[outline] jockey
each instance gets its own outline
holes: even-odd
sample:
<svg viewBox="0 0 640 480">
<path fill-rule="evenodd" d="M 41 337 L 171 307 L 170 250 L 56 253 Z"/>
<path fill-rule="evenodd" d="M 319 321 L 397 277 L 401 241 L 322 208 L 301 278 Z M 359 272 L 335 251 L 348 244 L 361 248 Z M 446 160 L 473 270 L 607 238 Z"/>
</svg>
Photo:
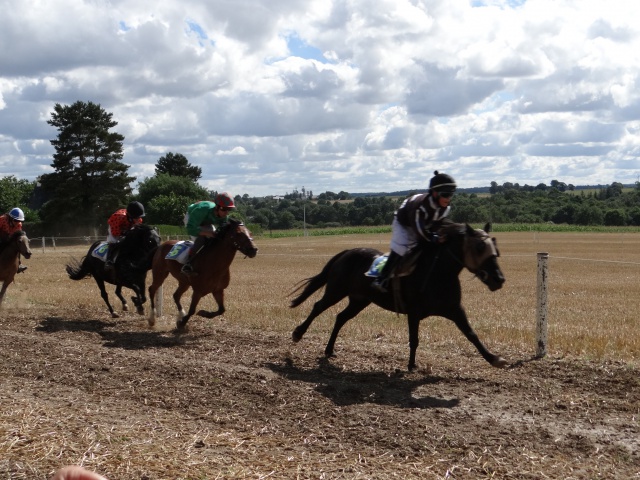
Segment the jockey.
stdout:
<svg viewBox="0 0 640 480">
<path fill-rule="evenodd" d="M 454 179 L 449 175 L 435 171 L 429 185 L 429 191 L 424 194 L 417 194 L 406 199 L 395 213 L 392 228 L 391 251 L 388 259 L 381 272 L 372 285 L 377 291 L 386 292 L 388 280 L 391 272 L 406 253 L 418 244 L 418 240 L 423 239 L 436 244 L 440 241 L 437 234 L 431 230 L 433 223 L 446 217 L 450 211 L 450 201 L 457 187 Z"/>
<path fill-rule="evenodd" d="M 145 215 L 144 207 L 140 202 L 134 201 L 128 204 L 127 209 L 119 209 L 110 216 L 108 220 L 108 234 L 107 241 L 109 245 L 105 267 L 106 270 L 112 270 L 114 266 L 114 260 L 118 245 L 127 231 L 137 225 L 142 223 Z"/>
<path fill-rule="evenodd" d="M 184 220 L 187 231 L 194 243 L 189 252 L 189 258 L 180 271 L 187 276 L 198 274 L 193 269 L 192 260 L 203 247 L 207 238 L 214 238 L 216 235 L 216 229 L 227 223 L 228 219 L 228 214 L 235 206 L 233 198 L 227 193 L 223 192 L 215 196 L 214 202 L 206 201 L 200 201 L 190 205 L 187 210 Z"/>
<path fill-rule="evenodd" d="M 12 209 L 7 213 L 0 216 L 0 241 L 4 243 L 10 238 L 12 234 L 18 231 L 22 231 L 23 224 L 21 223 L 25 220 L 24 213 L 21 209 L 16 207 Z M 25 271 L 27 267 L 19 263 L 17 273 L 21 273 Z"/>
</svg>

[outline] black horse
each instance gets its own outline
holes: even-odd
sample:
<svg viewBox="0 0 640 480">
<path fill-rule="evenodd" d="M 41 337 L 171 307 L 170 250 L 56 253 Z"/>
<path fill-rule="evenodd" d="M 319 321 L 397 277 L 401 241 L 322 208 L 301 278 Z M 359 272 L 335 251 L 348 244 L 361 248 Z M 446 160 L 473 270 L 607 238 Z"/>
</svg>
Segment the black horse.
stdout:
<svg viewBox="0 0 640 480">
<path fill-rule="evenodd" d="M 445 239 L 440 245 L 425 244 L 418 247 L 420 252 L 415 261 L 414 270 L 403 276 L 393 276 L 389 293 L 380 293 L 371 286 L 373 279 L 365 275 L 375 258 L 383 254 L 379 250 L 367 248 L 358 248 L 346 250 L 334 256 L 318 275 L 305 280 L 293 293 L 303 290 L 291 303 L 292 308 L 301 304 L 315 292 L 326 285 L 323 297 L 315 303 L 307 319 L 294 330 L 292 335 L 293 341 L 298 342 L 318 315 L 347 296 L 350 302 L 338 315 L 325 351 L 327 357 L 333 356 L 335 341 L 342 326 L 372 302 L 385 309 L 407 314 L 409 333 L 410 353 L 408 369 L 412 370 L 416 367 L 415 356 L 419 341 L 419 323 L 421 319 L 436 315 L 451 319 L 466 337 L 492 366 L 502 368 L 508 364 L 502 357 L 493 354 L 484 346 L 471 326 L 461 302 L 461 288 L 458 276 L 465 266 L 493 291 L 500 289 L 505 280 L 497 262 L 498 252 L 495 240 L 488 235 L 490 224 L 485 225 L 485 230 L 475 230 L 468 225 L 450 223 L 440 228 L 440 236 Z"/>
<path fill-rule="evenodd" d="M 147 271 L 151 269 L 151 262 L 155 251 L 161 243 L 161 239 L 156 229 L 147 225 L 141 224 L 128 230 L 119 244 L 114 268 L 106 271 L 104 260 L 94 257 L 92 253 L 102 241 L 97 241 L 90 247 L 88 252 L 81 262 L 74 259 L 65 267 L 70 279 L 79 280 L 92 275 L 101 292 L 101 296 L 106 304 L 113 318 L 119 317 L 110 304 L 105 287 L 105 281 L 116 286 L 115 293 L 122 303 L 123 310 L 128 312 L 128 305 L 122 293 L 122 288 L 127 287 L 134 291 L 135 295 L 131 299 L 137 309 L 138 314 L 143 315 L 146 298 L 146 289 L 145 284 Z"/>
</svg>

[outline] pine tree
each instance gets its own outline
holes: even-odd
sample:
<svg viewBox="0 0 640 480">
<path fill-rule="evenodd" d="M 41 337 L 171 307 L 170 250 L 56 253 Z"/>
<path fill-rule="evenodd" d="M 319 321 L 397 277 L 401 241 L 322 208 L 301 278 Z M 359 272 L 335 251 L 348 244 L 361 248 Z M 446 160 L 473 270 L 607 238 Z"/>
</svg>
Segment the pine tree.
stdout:
<svg viewBox="0 0 640 480">
<path fill-rule="evenodd" d="M 48 198 L 41 211 L 41 219 L 47 224 L 59 224 L 77 226 L 92 226 L 105 225 L 107 217 L 116 209 L 124 207 L 132 191 L 130 184 L 136 179 L 127 175 L 129 166 L 122 163 L 124 136 L 109 130 L 118 124 L 112 120 L 112 114 L 107 112 L 98 104 L 78 101 L 69 106 L 56 104 L 48 124 L 57 128 L 59 132 L 57 139 L 50 141 L 56 151 L 51 165 L 54 169 L 53 173 L 41 175 L 40 182 Z"/>
</svg>

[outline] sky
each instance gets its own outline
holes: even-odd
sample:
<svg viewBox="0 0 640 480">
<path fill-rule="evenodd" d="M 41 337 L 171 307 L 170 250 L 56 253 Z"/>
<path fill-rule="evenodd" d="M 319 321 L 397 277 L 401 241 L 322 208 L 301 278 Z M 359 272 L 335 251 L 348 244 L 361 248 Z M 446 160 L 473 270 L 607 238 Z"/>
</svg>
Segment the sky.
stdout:
<svg viewBox="0 0 640 480">
<path fill-rule="evenodd" d="M 153 175 L 158 159 L 169 152 L 180 153 L 203 171 L 199 184 L 211 190 L 254 196 L 281 195 L 295 191 L 390 192 L 425 188 L 435 169 L 453 175 L 461 188 L 489 186 L 492 181 L 536 185 L 554 180 L 576 185 L 634 184 L 640 178 L 640 2 L 628 0 L 257 0 L 0 0 L 0 175 L 32 180 L 52 170 L 53 141 L 59 132 L 48 124 L 55 104 L 70 105 L 77 101 L 99 103 L 118 123 L 111 131 L 125 135 L 123 161 L 137 182 Z"/>
</svg>

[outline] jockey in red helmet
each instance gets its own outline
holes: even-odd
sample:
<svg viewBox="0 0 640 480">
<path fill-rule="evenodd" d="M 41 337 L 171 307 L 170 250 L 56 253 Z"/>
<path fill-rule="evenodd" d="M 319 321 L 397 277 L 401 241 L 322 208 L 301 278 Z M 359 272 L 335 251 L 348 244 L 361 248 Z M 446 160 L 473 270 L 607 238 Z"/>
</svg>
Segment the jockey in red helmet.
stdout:
<svg viewBox="0 0 640 480">
<path fill-rule="evenodd" d="M 117 251 L 119 242 L 121 241 L 126 231 L 143 222 L 143 218 L 145 214 L 144 206 L 140 202 L 134 201 L 129 203 L 126 209 L 119 209 L 110 216 L 108 220 L 108 234 L 107 241 L 109 244 L 105 266 L 105 270 L 112 270 L 114 265 L 115 255 Z"/>
<path fill-rule="evenodd" d="M 190 205 L 184 219 L 187 232 L 191 237 L 194 243 L 191 249 L 187 263 L 182 267 L 181 272 L 186 275 L 197 275 L 193 268 L 192 263 L 193 259 L 205 244 L 206 238 L 210 238 L 215 237 L 216 228 L 219 228 L 226 223 L 228 214 L 231 210 L 236 208 L 233 199 L 230 194 L 224 192 L 216 195 L 214 202 L 208 201 L 200 201 Z"/>
</svg>

